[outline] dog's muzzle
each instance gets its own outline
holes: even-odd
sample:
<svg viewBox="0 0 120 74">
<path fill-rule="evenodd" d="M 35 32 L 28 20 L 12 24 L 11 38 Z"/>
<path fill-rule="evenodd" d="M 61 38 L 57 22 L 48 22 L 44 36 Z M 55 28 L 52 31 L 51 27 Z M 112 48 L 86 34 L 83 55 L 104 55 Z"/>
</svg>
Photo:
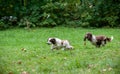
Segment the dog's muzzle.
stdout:
<svg viewBox="0 0 120 74">
<path fill-rule="evenodd" d="M 52 44 L 47 42 L 48 45 L 50 45 Z"/>
</svg>

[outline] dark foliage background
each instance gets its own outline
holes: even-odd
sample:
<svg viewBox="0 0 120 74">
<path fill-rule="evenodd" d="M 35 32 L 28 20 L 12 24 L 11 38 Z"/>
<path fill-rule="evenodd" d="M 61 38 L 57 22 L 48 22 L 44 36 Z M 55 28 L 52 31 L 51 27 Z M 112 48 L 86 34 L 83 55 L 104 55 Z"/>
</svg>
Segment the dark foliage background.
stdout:
<svg viewBox="0 0 120 74">
<path fill-rule="evenodd" d="M 16 26 L 20 27 L 24 27 L 28 28 L 33 27 L 52 27 L 59 26 L 76 27 L 86 27 L 84 28 L 91 27 L 120 27 L 120 0 L 4 0 L 0 0 L 0 29 L 4 29 L 12 27 L 16 27 Z"/>
</svg>

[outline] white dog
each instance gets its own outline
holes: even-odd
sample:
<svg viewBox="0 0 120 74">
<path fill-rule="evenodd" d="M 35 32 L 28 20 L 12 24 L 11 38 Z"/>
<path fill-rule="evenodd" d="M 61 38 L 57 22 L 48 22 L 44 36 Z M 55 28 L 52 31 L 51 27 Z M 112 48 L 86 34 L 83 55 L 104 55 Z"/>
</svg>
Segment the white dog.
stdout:
<svg viewBox="0 0 120 74">
<path fill-rule="evenodd" d="M 58 38 L 48 38 L 47 44 L 52 45 L 51 48 L 51 50 L 56 49 L 58 49 L 63 48 L 64 50 L 67 49 L 73 49 L 73 46 L 70 45 L 68 40 L 62 40 Z"/>
</svg>

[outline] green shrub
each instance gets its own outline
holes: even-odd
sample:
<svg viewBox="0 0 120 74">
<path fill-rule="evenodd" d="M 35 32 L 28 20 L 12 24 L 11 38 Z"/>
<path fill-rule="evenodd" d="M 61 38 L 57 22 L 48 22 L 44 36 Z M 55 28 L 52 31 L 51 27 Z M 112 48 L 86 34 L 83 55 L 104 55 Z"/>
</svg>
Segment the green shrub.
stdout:
<svg viewBox="0 0 120 74">
<path fill-rule="evenodd" d="M 7 28 L 6 27 L 5 23 L 4 22 L 0 20 L 0 30 L 3 29 Z"/>
<path fill-rule="evenodd" d="M 17 22 L 16 24 L 12 22 L 9 21 L 5 22 L 3 20 L 3 23 L 5 23 L 5 27 L 17 26 L 24 27 L 52 27 L 61 25 L 65 26 L 76 27 L 112 27 L 120 27 L 120 6 L 119 1 L 115 0 L 116 1 L 111 0 L 107 1 L 103 0 L 99 1 L 93 0 L 73 0 L 75 1 L 69 0 L 64 0 L 66 1 L 58 0 L 59 1 L 52 0 L 48 1 L 50 0 L 44 1 L 46 0 L 41 1 L 37 0 L 37 1 L 32 0 L 28 1 L 27 0 L 19 1 L 9 1 L 7 0 L 6 3 L 2 2 L 0 2 L 1 4 L 1 10 L 0 15 L 1 17 L 6 16 L 8 16 L 13 15 L 18 17 Z M 29 24 L 26 23 L 30 22 L 29 23 Z"/>
<path fill-rule="evenodd" d="M 21 19 L 18 25 L 21 27 L 27 27 L 25 28 L 35 27 L 35 24 L 33 23 L 29 20 L 31 18 L 25 17 Z"/>
</svg>

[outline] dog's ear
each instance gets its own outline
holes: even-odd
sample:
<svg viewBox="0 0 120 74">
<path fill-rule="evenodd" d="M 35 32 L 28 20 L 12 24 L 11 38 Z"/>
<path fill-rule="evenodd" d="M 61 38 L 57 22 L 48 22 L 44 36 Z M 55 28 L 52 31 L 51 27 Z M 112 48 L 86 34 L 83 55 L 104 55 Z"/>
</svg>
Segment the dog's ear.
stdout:
<svg viewBox="0 0 120 74">
<path fill-rule="evenodd" d="M 88 39 L 90 42 L 92 39 L 92 33 L 87 33 L 84 39 L 84 40 Z"/>
<path fill-rule="evenodd" d="M 56 42 L 55 38 L 52 38 L 50 41 L 51 43 L 56 44 Z"/>
<path fill-rule="evenodd" d="M 93 36 L 91 35 L 93 34 L 89 33 L 86 35 L 91 38 Z"/>
</svg>

